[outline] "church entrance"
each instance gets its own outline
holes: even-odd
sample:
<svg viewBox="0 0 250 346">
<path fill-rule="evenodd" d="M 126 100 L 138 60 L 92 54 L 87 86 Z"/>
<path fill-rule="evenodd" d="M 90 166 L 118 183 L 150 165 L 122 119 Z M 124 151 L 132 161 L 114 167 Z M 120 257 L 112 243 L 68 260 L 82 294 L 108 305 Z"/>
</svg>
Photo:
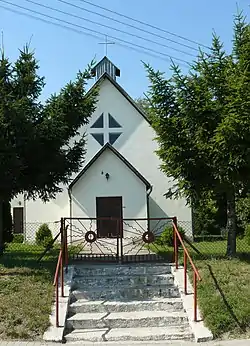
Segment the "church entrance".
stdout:
<svg viewBox="0 0 250 346">
<path fill-rule="evenodd" d="M 97 238 L 113 238 L 122 237 L 123 230 L 121 221 L 123 217 L 122 206 L 122 196 L 116 197 L 96 197 L 96 207 L 97 229 Z"/>
</svg>

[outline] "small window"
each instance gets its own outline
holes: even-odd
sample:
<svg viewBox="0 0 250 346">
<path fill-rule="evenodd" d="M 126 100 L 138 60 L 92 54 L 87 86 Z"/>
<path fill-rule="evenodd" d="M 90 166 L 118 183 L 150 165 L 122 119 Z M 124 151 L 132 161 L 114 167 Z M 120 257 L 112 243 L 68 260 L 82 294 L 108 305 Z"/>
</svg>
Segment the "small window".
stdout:
<svg viewBox="0 0 250 346">
<path fill-rule="evenodd" d="M 91 134 L 96 141 L 102 146 L 104 145 L 104 134 L 102 133 L 93 133 Z"/>
<path fill-rule="evenodd" d="M 122 133 L 109 133 L 109 142 L 111 145 L 115 143 L 115 141 L 119 138 Z"/>
<path fill-rule="evenodd" d="M 112 114 L 108 114 L 109 128 L 121 128 L 121 125 L 110 115 Z"/>
<path fill-rule="evenodd" d="M 103 117 L 103 112 L 101 115 L 94 123 L 91 127 L 92 128 L 103 128 L 104 124 Z"/>
</svg>

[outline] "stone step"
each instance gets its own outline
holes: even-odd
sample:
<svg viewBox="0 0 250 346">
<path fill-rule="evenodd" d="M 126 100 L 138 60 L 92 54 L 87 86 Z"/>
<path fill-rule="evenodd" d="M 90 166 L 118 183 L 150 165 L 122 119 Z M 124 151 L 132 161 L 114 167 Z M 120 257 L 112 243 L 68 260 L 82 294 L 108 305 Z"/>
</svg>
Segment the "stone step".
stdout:
<svg viewBox="0 0 250 346">
<path fill-rule="evenodd" d="M 122 276 L 118 276 L 98 275 L 94 277 L 92 276 L 76 276 L 74 279 L 74 284 L 79 285 L 79 284 L 88 287 L 103 286 L 101 287 L 127 285 L 125 286 L 134 285 L 153 285 L 157 284 L 159 285 L 163 284 L 168 285 L 174 285 L 174 278 L 172 274 L 158 274 L 154 275 L 150 274 L 142 275 L 128 275 Z"/>
<path fill-rule="evenodd" d="M 80 299 L 73 303 L 69 307 L 69 314 L 84 313 L 106 313 L 132 311 L 179 311 L 183 309 L 183 304 L 181 298 L 167 298 L 165 299 L 160 299 L 141 301 L 130 301 L 126 302 L 116 301 L 111 302 L 109 301 L 89 301 L 85 299 Z"/>
<path fill-rule="evenodd" d="M 193 340 L 193 335 L 188 327 L 174 326 L 165 326 L 167 327 L 133 328 L 121 328 L 113 329 L 109 330 L 108 328 L 99 329 L 95 329 L 75 330 L 65 336 L 66 341 L 72 342 L 77 341 L 101 342 L 112 341 L 149 341 L 172 340 Z"/>
<path fill-rule="evenodd" d="M 136 274 L 136 275 L 165 274 L 171 274 L 171 265 L 163 263 L 159 264 L 147 263 L 136 263 L 134 264 L 126 264 L 122 265 L 118 264 L 88 265 L 84 266 L 84 265 L 75 266 L 75 275 L 92 276 L 101 275 L 116 276 L 120 276 Z"/>
<path fill-rule="evenodd" d="M 134 312 L 126 312 L 104 313 L 78 313 L 71 317 L 67 318 L 67 329 L 79 329 L 100 328 L 129 328 L 152 327 L 162 327 L 172 325 L 188 325 L 188 321 L 186 313 L 182 312 L 154 311 L 142 311 L 138 312 L 132 311 Z"/>
<path fill-rule="evenodd" d="M 181 297 L 177 287 L 169 285 L 155 285 L 149 286 L 141 285 L 143 286 L 132 287 L 128 286 L 120 287 L 115 286 L 103 289 L 103 287 L 89 289 L 89 290 L 84 287 L 79 287 L 71 292 L 71 298 L 74 300 L 82 299 L 93 300 L 110 300 L 114 301 L 138 300 L 142 300 L 154 298 L 174 298 Z"/>
</svg>

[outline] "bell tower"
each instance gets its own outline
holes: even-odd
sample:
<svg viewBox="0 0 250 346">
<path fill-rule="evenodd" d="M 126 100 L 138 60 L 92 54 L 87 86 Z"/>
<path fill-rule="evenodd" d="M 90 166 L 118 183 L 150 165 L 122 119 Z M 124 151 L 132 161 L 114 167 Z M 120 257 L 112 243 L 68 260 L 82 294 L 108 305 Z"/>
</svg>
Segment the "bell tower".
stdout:
<svg viewBox="0 0 250 346">
<path fill-rule="evenodd" d="M 98 63 L 95 66 L 92 70 L 92 75 L 95 76 L 97 82 L 104 74 L 108 74 L 112 79 L 116 81 L 116 77 L 120 77 L 120 71 L 105 55 L 104 58 Z"/>
</svg>

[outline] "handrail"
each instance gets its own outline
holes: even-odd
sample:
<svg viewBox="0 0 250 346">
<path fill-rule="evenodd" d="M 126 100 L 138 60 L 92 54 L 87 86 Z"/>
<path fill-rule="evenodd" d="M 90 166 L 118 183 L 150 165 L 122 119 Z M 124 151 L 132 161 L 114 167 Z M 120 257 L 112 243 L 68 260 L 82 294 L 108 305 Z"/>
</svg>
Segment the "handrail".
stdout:
<svg viewBox="0 0 250 346">
<path fill-rule="evenodd" d="M 186 247 L 180 234 L 178 230 L 177 222 L 177 218 L 175 216 L 173 219 L 174 243 L 174 248 L 175 266 L 177 270 L 179 265 L 178 262 L 178 243 L 177 239 L 179 239 L 179 241 L 184 251 L 184 294 L 187 295 L 187 259 L 188 259 L 191 265 L 193 272 L 193 277 L 194 283 L 193 281 L 194 291 L 194 321 L 197 322 L 197 278 L 200 282 L 202 280 L 198 270 L 193 261 Z"/>
<path fill-rule="evenodd" d="M 61 294 L 63 298 L 63 274 L 62 255 L 62 250 L 61 248 L 58 258 L 58 260 L 55 273 L 53 285 L 55 286 L 56 296 L 56 327 L 59 327 L 59 269 L 61 273 L 61 290 L 62 290 Z"/>
<path fill-rule="evenodd" d="M 64 264 L 66 268 L 66 273 L 68 269 L 68 251 L 67 236 L 67 232 L 68 226 L 65 227 L 65 221 L 62 217 L 61 221 L 61 225 L 60 232 L 58 236 L 61 234 L 61 248 L 58 257 L 55 274 L 54 277 L 53 285 L 55 286 L 56 300 L 56 327 L 59 327 L 59 276 L 60 276 L 61 290 L 61 297 L 64 297 Z M 60 275 L 59 274 L 60 271 Z"/>
<path fill-rule="evenodd" d="M 55 272 L 53 285 L 55 286 L 59 276 L 59 271 L 61 263 L 62 257 L 62 249 L 60 249 L 60 250 L 57 263 L 56 270 Z"/>
</svg>

